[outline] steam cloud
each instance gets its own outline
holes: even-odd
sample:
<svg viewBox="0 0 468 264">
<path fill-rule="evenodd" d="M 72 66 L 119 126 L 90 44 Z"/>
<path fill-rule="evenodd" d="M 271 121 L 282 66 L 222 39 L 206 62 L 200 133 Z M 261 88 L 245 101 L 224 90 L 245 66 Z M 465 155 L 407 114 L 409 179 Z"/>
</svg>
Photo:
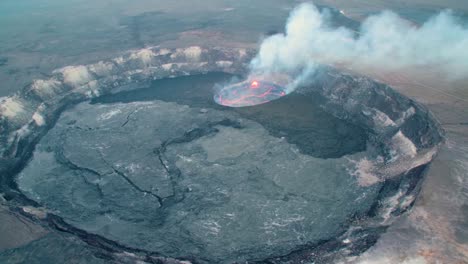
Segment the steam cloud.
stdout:
<svg viewBox="0 0 468 264">
<path fill-rule="evenodd" d="M 339 64 L 343 63 L 349 66 L 367 66 L 395 70 L 410 67 L 436 66 L 452 78 L 468 77 L 468 29 L 458 22 L 449 10 L 444 11 L 426 21 L 423 25 L 417 26 L 402 18 L 390 11 L 384 11 L 380 14 L 368 17 L 362 24 L 359 33 L 345 27 L 331 28 L 329 21 L 329 12 L 320 12 L 314 4 L 307 3 L 299 6 L 291 13 L 286 25 L 285 34 L 279 34 L 268 37 L 262 43 L 258 54 L 250 63 L 252 75 L 267 74 L 277 72 L 284 72 L 295 76 L 294 83 L 290 85 L 292 88 L 315 69 L 319 63 L 332 64 Z"/>
</svg>

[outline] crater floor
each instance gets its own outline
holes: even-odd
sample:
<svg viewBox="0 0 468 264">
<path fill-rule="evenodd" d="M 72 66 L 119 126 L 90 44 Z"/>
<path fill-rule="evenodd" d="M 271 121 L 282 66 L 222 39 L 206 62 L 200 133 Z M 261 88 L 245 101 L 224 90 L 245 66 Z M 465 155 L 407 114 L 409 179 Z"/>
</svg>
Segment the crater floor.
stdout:
<svg viewBox="0 0 468 264">
<path fill-rule="evenodd" d="M 160 83 L 143 93 L 145 101 L 139 100 L 136 93 L 133 98 L 115 96 L 94 104 L 82 103 L 63 113 L 57 123 L 37 145 L 33 159 L 17 178 L 19 188 L 27 195 L 80 229 L 97 234 L 131 247 L 157 252 L 170 257 L 195 259 L 199 262 L 214 263 L 231 263 L 235 261 L 259 260 L 288 254 L 306 245 L 312 245 L 339 235 L 346 230 L 353 218 L 365 215 L 376 200 L 381 183 L 363 188 L 353 175 L 355 164 L 349 160 L 358 160 L 366 156 L 364 131 L 324 113 L 310 100 L 303 100 L 301 95 L 294 95 L 272 102 L 278 104 L 274 107 L 267 105 L 235 111 L 193 99 L 183 91 L 194 90 L 193 86 L 184 86 L 176 80 L 166 86 Z M 183 99 L 172 102 L 163 96 L 169 87 Z M 344 139 L 363 144 L 342 144 L 343 148 L 333 145 Z M 311 111 L 306 116 L 295 115 L 308 107 Z M 157 89 L 159 98 L 151 98 L 150 94 Z M 289 125 L 294 121 L 297 125 L 293 131 Z M 307 132 L 310 136 L 306 138 L 298 136 Z M 184 104 L 184 98 L 193 105 Z M 204 94 L 201 88 L 196 95 Z"/>
</svg>

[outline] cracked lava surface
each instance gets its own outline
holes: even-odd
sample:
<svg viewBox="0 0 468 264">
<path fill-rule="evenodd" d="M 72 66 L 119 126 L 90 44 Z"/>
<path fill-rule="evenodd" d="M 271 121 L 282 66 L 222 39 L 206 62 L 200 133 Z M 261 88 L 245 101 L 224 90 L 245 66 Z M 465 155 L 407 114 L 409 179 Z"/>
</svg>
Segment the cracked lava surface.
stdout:
<svg viewBox="0 0 468 264">
<path fill-rule="evenodd" d="M 367 212 L 378 194 L 379 186 L 363 187 L 358 185 L 355 177 L 349 175 L 349 157 L 358 158 L 365 154 L 361 152 L 337 158 L 325 159 L 302 154 L 295 145 L 289 143 L 284 138 L 272 136 L 263 126 L 234 112 L 200 108 L 154 100 L 150 102 L 117 103 L 106 105 L 83 103 L 64 113 L 55 125 L 37 146 L 33 159 L 17 178 L 18 185 L 24 193 L 60 216 L 68 223 L 76 227 L 128 246 L 179 258 L 189 257 L 203 263 L 226 263 L 267 258 L 287 254 L 306 244 L 315 243 L 336 236 L 345 230 L 350 217 Z"/>
</svg>

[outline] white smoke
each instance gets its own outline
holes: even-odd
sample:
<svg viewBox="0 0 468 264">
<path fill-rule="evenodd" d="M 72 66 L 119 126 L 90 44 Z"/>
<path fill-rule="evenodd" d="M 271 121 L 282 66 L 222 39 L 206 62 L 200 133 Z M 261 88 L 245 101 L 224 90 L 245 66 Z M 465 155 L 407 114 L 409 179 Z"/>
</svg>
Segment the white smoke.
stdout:
<svg viewBox="0 0 468 264">
<path fill-rule="evenodd" d="M 390 11 L 385 11 L 377 15 L 368 17 L 362 24 L 359 33 L 345 27 L 331 28 L 329 21 L 329 12 L 321 12 L 311 3 L 302 4 L 292 11 L 286 25 L 285 34 L 279 34 L 269 37 L 262 42 L 259 52 L 251 63 L 252 74 L 256 75 L 275 72 L 286 72 L 296 77 L 292 85 L 298 84 L 307 75 L 313 72 L 318 64 L 345 64 L 349 66 L 367 66 L 395 70 L 411 67 L 436 66 L 449 76 L 455 78 L 468 76 L 468 29 L 458 22 L 450 11 L 444 11 L 433 17 L 420 26 L 415 25 Z"/>
</svg>

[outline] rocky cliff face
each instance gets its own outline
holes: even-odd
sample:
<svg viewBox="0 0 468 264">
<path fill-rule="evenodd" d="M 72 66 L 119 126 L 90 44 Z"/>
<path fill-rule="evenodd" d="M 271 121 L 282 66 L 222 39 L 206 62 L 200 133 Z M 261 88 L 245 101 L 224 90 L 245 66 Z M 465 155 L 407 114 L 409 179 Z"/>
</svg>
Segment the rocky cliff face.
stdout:
<svg viewBox="0 0 468 264">
<path fill-rule="evenodd" d="M 3 100 L 0 105 L 1 190 L 11 207 L 52 228 L 73 234 L 110 255 L 130 253 L 124 258 L 178 262 L 175 258 L 189 256 L 199 262 L 226 262 L 251 260 L 278 263 L 300 260 L 328 261 L 338 255 L 355 255 L 371 246 L 394 218 L 410 208 L 417 195 L 424 170 L 436 153 L 442 138 L 438 125 L 425 108 L 395 92 L 387 86 L 326 67 L 320 69 L 308 85 L 301 87 L 297 92 L 306 95 L 317 93 L 325 99 L 320 103 L 324 111 L 364 129 L 368 135 L 367 147 L 363 152 L 334 159 L 315 159 L 293 152 L 294 147 L 267 133 L 262 126 L 241 116 L 163 103 L 115 105 L 98 108 L 83 104 L 58 119 L 63 111 L 81 102 L 109 94 L 142 88 L 151 80 L 212 72 L 224 72 L 242 75 L 253 52 L 242 49 L 208 49 L 190 47 L 173 50 L 151 48 L 134 51 L 109 61 L 102 61 L 91 65 L 71 66 L 54 71 L 49 79 L 37 80 L 16 94 Z M 301 189 L 308 180 L 308 175 L 294 170 L 309 166 L 318 169 L 339 167 L 333 173 L 338 183 L 330 191 L 341 188 L 342 200 L 351 202 L 336 208 L 330 231 L 318 233 L 305 223 L 324 216 L 327 208 L 314 211 L 292 196 L 269 206 L 284 208 L 274 216 L 252 212 L 258 219 L 252 223 L 282 220 L 271 224 L 274 232 L 248 238 L 238 233 L 221 233 L 223 224 L 235 231 L 237 226 L 255 229 L 255 224 L 231 219 L 211 221 L 219 212 L 205 211 L 193 218 L 189 212 L 204 205 L 190 202 L 204 200 L 228 215 L 233 208 L 259 201 L 272 201 L 275 196 L 304 191 L 301 199 L 314 202 L 318 197 L 305 195 L 306 191 Z M 118 133 L 130 134 L 133 128 L 126 126 L 133 115 L 141 120 L 142 134 L 134 134 L 133 143 L 141 146 L 138 151 L 124 151 L 126 143 L 117 137 Z M 61 188 L 63 196 L 50 195 L 50 184 L 40 185 L 58 173 L 66 178 Z M 119 219 L 122 230 L 114 226 L 106 231 L 93 229 L 98 216 Z M 219 186 L 198 175 L 216 175 L 225 170 L 238 176 L 225 178 Z M 301 237 L 281 228 L 293 223 L 303 229 Z M 197 246 L 211 233 L 216 242 L 200 251 Z M 181 224 L 187 232 L 181 236 L 175 228 L 170 236 L 162 231 L 171 230 L 172 222 Z M 215 148 L 230 138 L 239 139 L 221 153 Z M 247 164 L 254 158 L 272 156 L 257 167 Z M 252 189 L 252 176 L 260 173 L 265 181 Z M 147 217 L 146 212 L 154 210 L 171 217 L 168 221 L 158 216 Z M 245 142 L 262 142 L 273 150 L 262 154 L 262 148 Z M 231 193 L 225 183 L 234 179 L 242 181 L 231 184 L 242 188 Z M 132 161 L 147 161 L 149 168 L 131 167 Z M 189 241 L 181 252 L 171 246 L 179 241 Z M 150 172 L 167 176 L 151 179 L 140 177 Z M 148 125 L 155 111 L 161 115 L 158 122 Z M 109 134 L 95 133 L 93 128 L 102 128 L 104 123 Z M 310 184 L 318 188 L 315 192 L 322 192 L 328 187 L 319 185 L 322 181 Z M 139 229 L 140 235 L 133 238 L 125 232 Z M 180 174 L 193 176 L 180 181 L 173 178 Z M 78 185 L 89 191 L 78 193 L 72 190 Z M 247 189 L 251 197 L 235 197 Z M 201 185 L 206 187 L 203 192 L 191 192 Z M 275 164 L 283 164 L 284 171 L 272 168 Z M 73 202 L 79 201 L 83 208 L 77 211 Z M 348 193 L 346 187 L 355 184 L 357 188 Z M 278 195 L 266 192 L 279 187 Z M 90 151 L 100 144 L 104 144 L 98 152 Z M 285 175 L 295 178 L 297 182 L 281 178 Z M 152 138 L 160 143 L 144 145 Z M 231 244 L 230 251 L 225 245 L 234 240 L 240 243 Z M 39 141 L 33 160 L 27 165 Z M 154 223 L 162 229 L 149 228 Z M 64 197 L 72 197 L 69 205 Z M 117 207 L 128 208 L 119 213 Z M 164 240 L 153 239 L 166 235 Z M 158 131 L 149 135 L 144 131 Z M 331 171 L 323 169 L 323 176 Z M 58 199 L 66 204 L 55 204 Z M 243 174 L 241 168 L 250 168 Z M 270 241 L 267 247 L 261 241 Z M 184 130 L 187 125 L 195 129 Z M 224 185 L 226 192 L 219 191 Z M 203 228 L 209 231 L 200 234 Z M 263 187 L 273 183 L 271 188 Z"/>
</svg>

